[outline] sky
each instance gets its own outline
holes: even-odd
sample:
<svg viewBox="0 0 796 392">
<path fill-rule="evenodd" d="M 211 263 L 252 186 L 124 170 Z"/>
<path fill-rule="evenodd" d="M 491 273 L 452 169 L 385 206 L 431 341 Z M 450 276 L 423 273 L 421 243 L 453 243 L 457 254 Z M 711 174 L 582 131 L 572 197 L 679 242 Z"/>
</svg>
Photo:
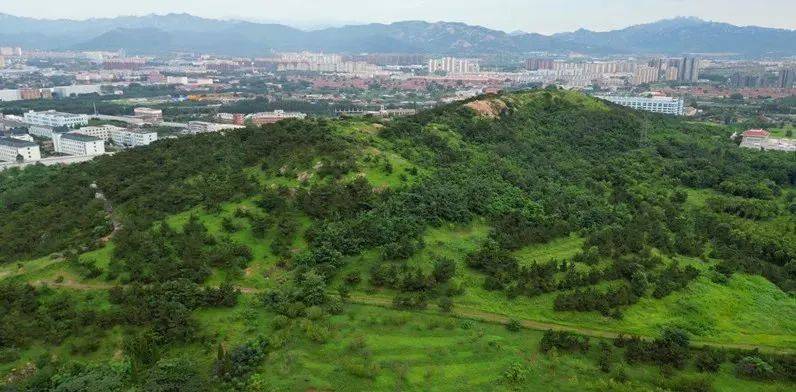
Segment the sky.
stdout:
<svg viewBox="0 0 796 392">
<path fill-rule="evenodd" d="M 677 16 L 695 16 L 703 19 L 737 24 L 796 29 L 796 0 L 541 0 L 301 0 L 29 0 L 0 0 L 0 13 L 41 18 L 58 18 L 81 19 L 157 13 L 183 12 L 208 18 L 279 22 L 305 28 L 374 22 L 385 23 L 404 20 L 448 21 L 463 22 L 511 32 L 517 30 L 547 34 L 584 28 L 597 31 L 605 31 Z"/>
</svg>

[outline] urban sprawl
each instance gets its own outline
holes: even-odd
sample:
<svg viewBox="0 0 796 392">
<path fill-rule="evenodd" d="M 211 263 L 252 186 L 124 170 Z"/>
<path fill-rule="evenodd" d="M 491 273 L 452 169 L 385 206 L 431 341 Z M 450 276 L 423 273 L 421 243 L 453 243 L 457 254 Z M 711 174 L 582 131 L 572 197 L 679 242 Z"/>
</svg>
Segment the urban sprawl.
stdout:
<svg viewBox="0 0 796 392">
<path fill-rule="evenodd" d="M 464 58 L 406 54 L 380 54 L 276 53 L 257 58 L 236 58 L 205 55 L 128 56 L 123 52 L 58 52 L 30 51 L 17 47 L 1 47 L 0 58 L 0 169 L 37 163 L 48 165 L 80 162 L 125 149 L 148 145 L 160 139 L 209 132 L 222 132 L 251 124 L 260 125 L 310 116 L 362 116 L 389 117 L 415 114 L 418 110 L 490 93 L 548 86 L 581 90 L 610 102 L 640 110 L 731 123 L 752 113 L 768 100 L 793 96 L 796 62 L 728 59 L 708 56 L 594 58 L 573 54 L 567 56 L 539 53 L 509 58 Z M 792 130 L 776 136 L 764 129 L 751 129 L 736 135 L 740 147 L 768 150 L 796 151 Z M 792 128 L 793 120 L 789 115 L 768 114 L 766 120 Z"/>
</svg>

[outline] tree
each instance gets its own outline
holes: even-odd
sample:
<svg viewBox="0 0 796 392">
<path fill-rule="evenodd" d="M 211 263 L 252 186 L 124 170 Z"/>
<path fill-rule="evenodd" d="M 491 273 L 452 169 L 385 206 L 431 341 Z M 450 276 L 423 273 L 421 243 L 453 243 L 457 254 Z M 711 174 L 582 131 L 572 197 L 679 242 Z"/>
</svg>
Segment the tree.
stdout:
<svg viewBox="0 0 796 392">
<path fill-rule="evenodd" d="M 456 269 L 456 264 L 453 260 L 443 257 L 436 260 L 433 271 L 433 275 L 437 282 L 443 283 L 448 281 L 455 275 Z"/>
<path fill-rule="evenodd" d="M 643 297 L 648 289 L 649 285 L 645 271 L 639 269 L 635 271 L 631 277 L 630 282 L 631 288 L 634 294 L 639 297 Z"/>
<path fill-rule="evenodd" d="M 297 295 L 299 300 L 308 306 L 321 305 L 327 302 L 326 287 L 326 283 L 322 276 L 318 274 L 313 270 L 310 271 L 302 275 L 301 279 L 297 287 Z"/>
<path fill-rule="evenodd" d="M 123 341 L 123 351 L 130 361 L 131 367 L 131 373 L 134 380 L 139 380 L 144 371 L 154 364 L 159 360 L 160 356 L 159 348 L 154 333 L 145 331 L 126 336 Z"/>
<path fill-rule="evenodd" d="M 613 350 L 611 346 L 607 343 L 601 340 L 599 344 L 600 351 L 598 360 L 598 364 L 601 370 L 605 373 L 610 373 L 612 365 L 613 359 Z"/>
<path fill-rule="evenodd" d="M 208 387 L 204 377 L 197 369 L 197 365 L 187 358 L 181 357 L 170 359 L 165 359 L 158 361 L 156 365 L 147 372 L 143 386 L 143 390 L 149 392 L 174 392 L 207 391 Z"/>
<path fill-rule="evenodd" d="M 449 313 L 452 311 L 453 307 L 453 302 L 450 297 L 444 296 L 439 299 L 439 301 L 438 305 L 440 310 L 444 313 Z"/>
</svg>

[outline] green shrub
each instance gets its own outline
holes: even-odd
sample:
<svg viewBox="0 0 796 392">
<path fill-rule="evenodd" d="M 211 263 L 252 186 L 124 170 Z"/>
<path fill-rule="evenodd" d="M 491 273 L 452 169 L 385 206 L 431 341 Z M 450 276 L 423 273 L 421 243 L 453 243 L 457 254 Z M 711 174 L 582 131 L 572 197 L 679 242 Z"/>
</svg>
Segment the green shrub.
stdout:
<svg viewBox="0 0 796 392">
<path fill-rule="evenodd" d="M 529 370 L 527 366 L 520 362 L 515 362 L 505 371 L 502 377 L 504 381 L 509 383 L 516 384 L 521 383 L 527 380 L 529 374 Z"/>
<path fill-rule="evenodd" d="M 758 357 L 752 356 L 742 358 L 736 365 L 735 372 L 740 377 L 761 380 L 769 379 L 773 377 L 774 373 L 773 367 Z"/>
<path fill-rule="evenodd" d="M 13 362 L 17 361 L 20 357 L 20 353 L 18 349 L 12 348 L 7 348 L 0 350 L 0 364 L 4 364 Z"/>
<path fill-rule="evenodd" d="M 438 304 L 440 311 L 444 312 L 445 313 L 450 313 L 452 310 L 454 305 L 453 302 L 450 297 L 445 296 L 440 298 Z"/>
<path fill-rule="evenodd" d="M 515 319 L 511 319 L 506 325 L 506 327 L 509 331 L 516 332 L 520 331 L 522 328 L 521 322 Z"/>
<path fill-rule="evenodd" d="M 716 373 L 725 359 L 724 353 L 718 350 L 706 349 L 695 354 L 694 363 L 695 367 L 701 372 Z"/>
</svg>

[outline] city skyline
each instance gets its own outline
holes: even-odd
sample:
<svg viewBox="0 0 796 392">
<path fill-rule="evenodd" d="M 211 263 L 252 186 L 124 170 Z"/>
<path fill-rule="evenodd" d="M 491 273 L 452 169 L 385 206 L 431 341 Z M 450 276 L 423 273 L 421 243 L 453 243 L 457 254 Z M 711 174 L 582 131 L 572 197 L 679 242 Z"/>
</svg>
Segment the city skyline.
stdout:
<svg viewBox="0 0 796 392">
<path fill-rule="evenodd" d="M 207 18 L 244 20 L 281 23 L 307 29 L 349 24 L 388 23 L 405 20 L 447 21 L 468 23 L 506 31 L 521 31 L 546 34 L 576 30 L 582 28 L 595 31 L 607 31 L 682 16 L 696 17 L 707 20 L 734 24 L 791 29 L 796 29 L 796 21 L 790 15 L 796 14 L 796 2 L 785 0 L 761 0 L 756 7 L 737 12 L 745 4 L 739 0 L 687 2 L 679 0 L 615 0 L 587 0 L 568 2 L 497 0 L 489 3 L 467 4 L 445 0 L 432 1 L 414 0 L 379 5 L 378 14 L 367 2 L 360 0 L 340 0 L 323 12 L 324 18 L 305 18 L 306 10 L 317 6 L 317 0 L 298 0 L 290 2 L 239 0 L 224 1 L 222 10 L 218 1 L 208 0 L 179 0 L 166 2 L 150 0 L 131 2 L 103 2 L 96 0 L 71 0 L 67 8 L 63 2 L 54 0 L 35 0 L 24 2 L 1 0 L 0 13 L 46 19 L 84 19 L 149 14 L 184 13 Z"/>
</svg>

